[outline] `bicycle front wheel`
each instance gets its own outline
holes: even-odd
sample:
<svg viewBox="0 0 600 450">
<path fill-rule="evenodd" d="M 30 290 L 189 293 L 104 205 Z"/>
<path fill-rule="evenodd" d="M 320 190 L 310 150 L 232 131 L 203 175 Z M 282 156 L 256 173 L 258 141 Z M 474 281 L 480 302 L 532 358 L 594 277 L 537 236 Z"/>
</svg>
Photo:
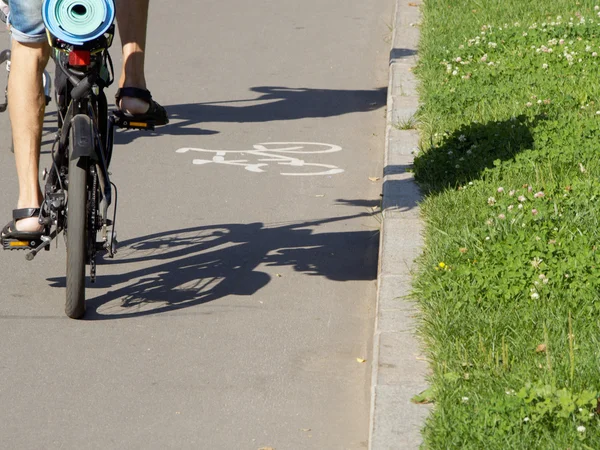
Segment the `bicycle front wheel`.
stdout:
<svg viewBox="0 0 600 450">
<path fill-rule="evenodd" d="M 88 257 L 87 240 L 87 213 L 88 198 L 87 182 L 90 162 L 87 156 L 78 156 L 75 150 L 77 146 L 86 145 L 93 145 L 93 138 L 90 127 L 86 126 L 86 121 L 80 121 L 74 120 L 71 128 L 69 144 L 68 195 L 67 212 L 66 243 L 67 260 L 66 275 L 66 295 L 65 312 L 68 317 L 75 319 L 83 317 L 85 310 L 85 270 Z"/>
</svg>

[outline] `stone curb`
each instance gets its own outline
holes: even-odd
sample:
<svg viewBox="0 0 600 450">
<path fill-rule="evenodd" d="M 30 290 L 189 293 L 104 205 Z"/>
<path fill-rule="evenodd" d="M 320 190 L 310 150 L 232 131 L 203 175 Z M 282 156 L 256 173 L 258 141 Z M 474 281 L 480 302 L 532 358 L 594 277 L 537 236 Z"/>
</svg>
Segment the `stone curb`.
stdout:
<svg viewBox="0 0 600 450">
<path fill-rule="evenodd" d="M 376 314 L 374 333 L 371 390 L 371 410 L 369 440 L 369 450 L 418 449 L 422 442 L 421 432 L 429 407 L 412 403 L 410 398 L 428 388 L 425 379 L 428 367 L 421 355 L 420 345 L 415 335 L 415 304 L 406 298 L 410 291 L 414 260 L 422 250 L 422 227 L 418 205 L 421 195 L 409 170 L 413 162 L 413 152 L 417 149 L 419 137 L 415 130 L 400 130 L 396 125 L 411 120 L 418 107 L 417 81 L 411 70 L 416 65 L 419 28 L 413 25 L 420 22 L 420 8 L 416 1 L 397 0 L 396 5 L 389 73 L 383 183 L 382 219 Z"/>
</svg>

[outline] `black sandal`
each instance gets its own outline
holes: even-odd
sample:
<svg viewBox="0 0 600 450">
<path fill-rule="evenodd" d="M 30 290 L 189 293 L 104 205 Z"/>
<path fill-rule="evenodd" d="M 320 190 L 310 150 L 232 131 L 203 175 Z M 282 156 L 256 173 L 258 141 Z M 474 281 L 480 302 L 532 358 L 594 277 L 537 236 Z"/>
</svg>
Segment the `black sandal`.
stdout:
<svg viewBox="0 0 600 450">
<path fill-rule="evenodd" d="M 39 217 L 40 213 L 40 208 L 22 208 L 13 210 L 13 220 L 5 226 L 2 230 L 0 238 L 3 242 L 4 245 L 12 241 L 23 241 L 34 242 L 39 241 L 44 231 L 20 231 L 16 229 L 15 222 L 19 220 L 28 218 Z M 7 249 L 7 245 L 3 246 Z"/>
<path fill-rule="evenodd" d="M 115 111 L 115 115 L 130 122 L 134 122 L 149 123 L 157 126 L 169 124 L 168 116 L 165 108 L 152 99 L 151 92 L 145 89 L 130 87 L 124 87 L 118 89 L 115 97 L 118 110 Z M 150 104 L 149 108 L 147 112 L 139 114 L 132 114 L 120 110 L 120 102 L 123 97 L 137 98 Z"/>
</svg>

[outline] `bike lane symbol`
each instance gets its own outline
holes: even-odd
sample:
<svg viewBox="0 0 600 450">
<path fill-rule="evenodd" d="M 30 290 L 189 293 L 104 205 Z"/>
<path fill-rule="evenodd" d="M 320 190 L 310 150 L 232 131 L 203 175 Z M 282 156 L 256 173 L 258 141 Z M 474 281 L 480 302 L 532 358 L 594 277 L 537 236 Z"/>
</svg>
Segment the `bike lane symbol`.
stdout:
<svg viewBox="0 0 600 450">
<path fill-rule="evenodd" d="M 339 174 L 345 171 L 335 165 L 318 163 L 309 163 L 304 160 L 290 155 L 296 155 L 318 154 L 340 152 L 342 148 L 336 145 L 320 143 L 300 142 L 273 142 L 254 144 L 252 150 L 214 150 L 198 148 L 181 148 L 175 151 L 179 153 L 195 152 L 213 154 L 212 159 L 194 159 L 193 164 L 197 165 L 216 164 L 240 166 L 246 170 L 255 173 L 263 173 L 267 171 L 263 169 L 271 163 L 281 166 L 287 166 L 299 168 L 307 168 L 309 171 L 287 172 L 279 173 L 285 176 L 318 176 Z M 239 159 L 235 157 L 251 155 L 257 158 L 255 162 L 248 159 Z M 235 159 L 226 159 L 230 157 Z"/>
</svg>

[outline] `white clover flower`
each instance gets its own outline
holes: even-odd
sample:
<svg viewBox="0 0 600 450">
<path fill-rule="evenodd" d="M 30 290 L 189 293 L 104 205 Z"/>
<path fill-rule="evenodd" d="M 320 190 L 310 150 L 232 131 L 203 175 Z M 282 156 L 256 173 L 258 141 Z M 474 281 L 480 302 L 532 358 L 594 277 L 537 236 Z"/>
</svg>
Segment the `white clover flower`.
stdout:
<svg viewBox="0 0 600 450">
<path fill-rule="evenodd" d="M 508 206 L 507 209 L 508 211 L 512 211 L 514 208 L 514 204 L 513 206 L 512 204 Z"/>
<path fill-rule="evenodd" d="M 538 300 L 539 298 L 539 294 L 536 292 L 534 292 L 531 294 L 531 298 L 534 300 Z"/>
<path fill-rule="evenodd" d="M 597 57 L 598 55 L 598 53 L 597 52 L 593 52 L 592 55 L 592 57 Z"/>
<path fill-rule="evenodd" d="M 504 220 L 506 218 L 505 214 L 499 214 L 498 217 L 499 219 Z"/>
<path fill-rule="evenodd" d="M 527 107 L 531 107 L 532 105 L 532 103 L 531 102 L 527 102 L 526 105 Z"/>
<path fill-rule="evenodd" d="M 518 201 L 521 202 L 522 202 L 526 201 L 526 197 L 522 195 L 518 197 Z"/>
<path fill-rule="evenodd" d="M 461 62 L 462 60 L 462 58 L 460 57 L 458 57 L 456 58 L 455 59 L 456 62 Z"/>
<path fill-rule="evenodd" d="M 530 419 L 529 417 L 525 417 L 523 420 L 523 422 L 527 423 L 528 421 L 529 423 Z"/>
<path fill-rule="evenodd" d="M 515 190 L 511 190 L 510 192 L 509 190 L 509 196 L 512 196 L 510 197 L 514 196 L 515 192 Z"/>
<path fill-rule="evenodd" d="M 500 193 L 504 192 L 504 188 L 502 187 L 498 187 L 497 190 L 498 193 Z"/>
<path fill-rule="evenodd" d="M 518 209 L 523 209 L 523 205 L 521 203 L 518 205 Z"/>
<path fill-rule="evenodd" d="M 458 71 L 456 70 L 455 69 L 452 73 L 453 77 L 454 76 L 458 75 Z"/>
<path fill-rule="evenodd" d="M 469 400 L 469 398 L 467 397 L 462 397 L 461 400 L 463 403 L 467 403 Z"/>
<path fill-rule="evenodd" d="M 461 142 L 465 142 L 467 139 L 465 135 L 460 135 L 458 138 L 459 141 Z"/>
<path fill-rule="evenodd" d="M 577 432 L 582 433 L 584 433 L 586 430 L 585 426 L 580 425 L 580 426 L 577 427 Z"/>
<path fill-rule="evenodd" d="M 541 198 L 545 196 L 544 192 L 540 191 L 535 194 L 534 193 L 534 198 Z"/>
<path fill-rule="evenodd" d="M 489 197 L 488 200 L 488 204 L 490 205 L 494 205 L 496 203 L 496 199 L 493 197 Z"/>
<path fill-rule="evenodd" d="M 496 48 L 497 46 L 497 44 L 493 42 L 488 42 L 488 46 L 492 48 Z"/>
<path fill-rule="evenodd" d="M 529 263 L 533 266 L 532 267 L 536 268 L 536 269 L 540 267 L 540 266 L 543 261 L 544 260 L 538 257 L 534 257 L 534 259 Z"/>
<path fill-rule="evenodd" d="M 544 63 L 542 66 L 543 69 L 548 69 L 548 64 Z"/>
</svg>

